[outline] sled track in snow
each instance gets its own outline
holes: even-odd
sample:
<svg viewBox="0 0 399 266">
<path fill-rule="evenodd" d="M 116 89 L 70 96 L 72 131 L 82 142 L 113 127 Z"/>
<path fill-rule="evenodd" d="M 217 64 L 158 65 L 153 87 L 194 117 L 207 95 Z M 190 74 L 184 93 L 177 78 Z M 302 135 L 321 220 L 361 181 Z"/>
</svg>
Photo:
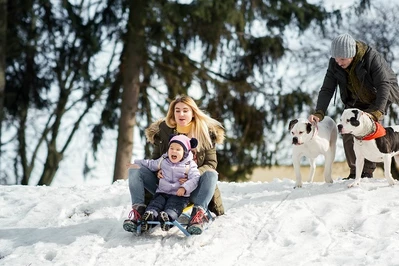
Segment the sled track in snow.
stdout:
<svg viewBox="0 0 399 266">
<path fill-rule="evenodd" d="M 247 261 L 245 251 L 254 249 L 252 248 L 259 243 L 259 239 L 266 235 L 267 240 L 270 242 L 275 242 L 275 238 L 274 234 L 269 233 L 273 230 L 278 232 L 281 228 L 270 228 L 271 226 L 275 227 L 275 222 L 281 214 L 281 213 L 285 213 L 286 206 L 291 203 L 289 200 L 292 192 L 286 195 L 278 202 L 272 205 L 267 213 L 261 214 L 257 214 L 259 223 L 262 225 L 258 227 L 262 228 L 254 234 L 252 241 L 247 245 L 243 248 L 241 253 L 237 254 L 236 265 L 245 264 L 246 259 Z"/>
</svg>

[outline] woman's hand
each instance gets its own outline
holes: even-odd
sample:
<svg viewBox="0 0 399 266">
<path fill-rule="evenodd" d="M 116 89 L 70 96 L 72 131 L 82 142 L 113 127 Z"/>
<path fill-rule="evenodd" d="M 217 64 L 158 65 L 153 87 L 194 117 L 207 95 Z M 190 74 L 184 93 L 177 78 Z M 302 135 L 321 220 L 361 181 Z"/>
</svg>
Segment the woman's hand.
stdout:
<svg viewBox="0 0 399 266">
<path fill-rule="evenodd" d="M 135 164 L 127 163 L 126 166 L 127 169 L 138 169 L 141 167 L 137 164 Z"/>
<path fill-rule="evenodd" d="M 179 196 L 184 196 L 186 191 L 185 188 L 181 187 L 177 190 L 176 195 Z"/>
<path fill-rule="evenodd" d="M 162 171 L 160 169 L 157 173 L 157 177 L 160 179 L 164 178 L 163 177 Z"/>
</svg>

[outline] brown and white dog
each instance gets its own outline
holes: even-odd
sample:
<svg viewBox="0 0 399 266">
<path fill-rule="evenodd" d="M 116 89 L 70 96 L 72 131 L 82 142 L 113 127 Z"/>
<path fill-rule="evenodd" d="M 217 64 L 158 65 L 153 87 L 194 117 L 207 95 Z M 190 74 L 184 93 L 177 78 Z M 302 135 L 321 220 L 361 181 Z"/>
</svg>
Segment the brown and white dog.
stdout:
<svg viewBox="0 0 399 266">
<path fill-rule="evenodd" d="M 295 187 L 302 187 L 302 181 L 300 169 L 300 159 L 303 157 L 307 157 L 310 165 L 310 170 L 308 182 L 313 182 L 316 166 L 316 158 L 320 155 L 324 155 L 325 159 L 324 174 L 325 182 L 329 183 L 333 183 L 332 174 L 332 165 L 335 159 L 337 135 L 338 135 L 337 126 L 333 119 L 326 116 L 320 123 L 311 123 L 309 120 L 301 118 L 290 121 L 289 126 L 290 133 L 291 131 L 293 148 L 292 153 L 293 166 L 296 174 L 296 183 Z"/>
<path fill-rule="evenodd" d="M 384 127 L 372 119 L 369 114 L 358 109 L 352 108 L 344 110 L 341 117 L 341 124 L 338 125 L 338 129 L 341 134 L 352 134 L 354 137 L 354 150 L 356 157 L 356 174 L 355 181 L 348 185 L 349 188 L 359 184 L 361 179 L 361 175 L 364 165 L 364 160 L 366 159 L 373 162 L 384 162 L 384 175 L 390 185 L 394 185 L 394 181 L 391 174 L 391 163 L 393 156 L 397 164 L 399 161 L 399 126 Z"/>
</svg>

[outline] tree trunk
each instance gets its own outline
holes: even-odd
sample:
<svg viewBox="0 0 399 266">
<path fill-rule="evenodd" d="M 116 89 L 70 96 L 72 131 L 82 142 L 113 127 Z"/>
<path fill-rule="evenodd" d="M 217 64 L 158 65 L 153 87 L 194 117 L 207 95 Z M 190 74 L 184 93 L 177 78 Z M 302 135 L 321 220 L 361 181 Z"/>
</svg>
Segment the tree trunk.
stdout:
<svg viewBox="0 0 399 266">
<path fill-rule="evenodd" d="M 5 73 L 6 65 L 5 67 L 6 57 L 6 51 L 7 17 L 7 0 L 0 0 L 0 168 L 1 170 L 2 138 L 2 129 L 4 109 L 5 82 Z"/>
<path fill-rule="evenodd" d="M 126 34 L 124 51 L 122 56 L 120 69 L 122 73 L 122 83 L 123 89 L 121 107 L 121 114 L 119 122 L 117 148 L 113 181 L 127 178 L 127 173 L 126 164 L 129 163 L 132 155 L 134 128 L 136 124 L 136 113 L 138 105 L 138 100 L 140 85 L 140 76 L 142 67 L 143 57 L 145 55 L 144 22 L 146 0 L 130 1 L 130 11 L 128 25 L 128 29 Z"/>
<path fill-rule="evenodd" d="M 63 157 L 63 155 L 57 151 L 56 145 L 56 141 L 52 141 L 48 146 L 48 152 L 43 172 L 41 177 L 38 183 L 38 185 L 45 185 L 49 186 L 52 182 L 59 167 L 59 164 Z"/>
<path fill-rule="evenodd" d="M 26 151 L 26 140 L 25 131 L 26 125 L 27 113 L 26 109 L 22 109 L 19 116 L 20 118 L 18 132 L 18 153 L 20 158 L 20 162 L 22 167 L 22 172 L 23 170 L 22 176 L 21 185 L 28 185 L 29 183 L 30 176 L 31 172 L 31 169 L 29 165 L 27 156 Z M 15 175 L 18 176 L 18 172 L 15 172 Z"/>
<path fill-rule="evenodd" d="M 58 135 L 63 133 L 60 129 L 61 123 L 62 118 L 65 113 L 66 107 L 71 91 L 65 88 L 64 83 L 60 89 L 59 99 L 58 100 L 57 107 L 54 111 L 54 116 L 55 118 L 50 130 L 48 131 L 52 133 L 48 136 L 49 140 L 46 145 L 47 149 L 47 155 L 45 163 L 41 177 L 37 185 L 45 185 L 50 186 L 52 182 L 59 167 L 59 164 L 63 157 L 63 153 L 68 145 L 74 133 L 74 129 L 70 134 L 67 141 L 64 145 L 64 148 L 59 151 L 57 149 L 57 139 Z M 43 134 L 47 135 L 47 130 L 43 130 Z M 78 124 L 80 123 L 76 121 L 75 126 L 76 129 L 76 123 Z M 32 164 L 35 162 L 32 158 Z M 78 121 L 82 118 L 80 117 Z"/>
</svg>

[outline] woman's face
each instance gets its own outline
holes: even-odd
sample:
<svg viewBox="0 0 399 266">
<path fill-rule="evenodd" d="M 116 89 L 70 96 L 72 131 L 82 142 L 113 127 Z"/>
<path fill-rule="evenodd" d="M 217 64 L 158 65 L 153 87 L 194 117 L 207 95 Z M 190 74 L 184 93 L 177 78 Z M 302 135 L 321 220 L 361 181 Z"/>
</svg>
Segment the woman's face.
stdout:
<svg viewBox="0 0 399 266">
<path fill-rule="evenodd" d="M 351 63 L 352 63 L 353 59 L 354 58 L 342 58 L 338 57 L 336 58 L 335 59 L 336 63 L 342 68 L 344 69 L 348 68 Z"/>
<path fill-rule="evenodd" d="M 174 116 L 175 120 L 178 125 L 183 127 L 186 126 L 192 121 L 193 115 L 192 109 L 186 104 L 181 102 L 180 102 L 176 104 L 174 110 Z"/>
</svg>

